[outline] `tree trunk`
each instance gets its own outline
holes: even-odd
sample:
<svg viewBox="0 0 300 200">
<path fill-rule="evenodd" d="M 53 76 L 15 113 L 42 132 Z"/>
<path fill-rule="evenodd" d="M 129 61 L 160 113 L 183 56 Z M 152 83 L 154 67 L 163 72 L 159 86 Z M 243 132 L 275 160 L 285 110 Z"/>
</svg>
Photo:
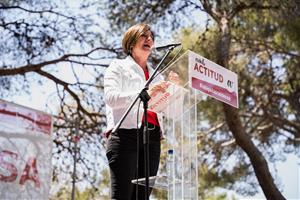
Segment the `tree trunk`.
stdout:
<svg viewBox="0 0 300 200">
<path fill-rule="evenodd" d="M 252 141 L 250 136 L 246 133 L 244 129 L 238 113 L 238 109 L 232 107 L 226 104 L 223 104 L 223 108 L 225 116 L 226 122 L 235 139 L 237 144 L 244 150 L 250 159 L 252 165 L 259 183 L 264 193 L 266 198 L 270 200 L 281 200 L 285 199 L 276 186 L 269 170 L 267 162 L 264 157 L 261 153 L 256 147 Z M 217 49 L 217 63 L 226 68 L 228 68 L 229 55 L 229 51 L 231 40 L 231 36 L 229 24 L 227 18 L 223 16 L 219 22 L 220 30 L 220 36 Z"/>
</svg>

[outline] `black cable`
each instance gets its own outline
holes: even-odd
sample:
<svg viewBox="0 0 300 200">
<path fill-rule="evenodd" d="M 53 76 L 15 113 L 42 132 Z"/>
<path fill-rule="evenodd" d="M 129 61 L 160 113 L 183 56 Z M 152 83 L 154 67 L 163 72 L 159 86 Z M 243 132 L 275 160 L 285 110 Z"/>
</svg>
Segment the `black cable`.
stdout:
<svg viewBox="0 0 300 200">
<path fill-rule="evenodd" d="M 139 100 L 137 112 L 137 130 L 136 128 L 137 132 L 137 155 L 136 170 L 136 200 L 138 200 L 138 180 L 139 176 L 138 178 L 139 174 L 139 126 L 138 128 L 139 120 L 139 110 L 141 102 L 141 100 Z"/>
</svg>

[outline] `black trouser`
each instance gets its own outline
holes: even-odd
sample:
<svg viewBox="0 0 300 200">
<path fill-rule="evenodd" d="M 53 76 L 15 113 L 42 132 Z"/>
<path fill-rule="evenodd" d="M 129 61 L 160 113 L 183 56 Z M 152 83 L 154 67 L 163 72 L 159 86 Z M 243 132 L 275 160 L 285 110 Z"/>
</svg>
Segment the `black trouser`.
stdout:
<svg viewBox="0 0 300 200">
<path fill-rule="evenodd" d="M 136 178 L 137 170 L 136 164 L 137 160 L 137 129 L 119 129 L 117 133 L 110 135 L 107 145 L 107 151 L 106 155 L 109 162 L 111 182 L 111 198 L 119 200 L 136 200 L 136 185 L 131 183 L 131 179 L 132 180 Z M 157 173 L 159 164 L 160 156 L 160 128 L 149 124 L 149 176 L 155 176 Z M 145 178 L 144 167 L 144 154 L 143 135 L 142 131 L 143 129 L 143 125 L 139 132 L 138 136 L 139 140 L 139 163 L 138 178 Z M 145 199 L 145 187 L 138 185 L 138 199 Z M 151 188 L 149 188 L 150 194 L 151 192 Z"/>
</svg>

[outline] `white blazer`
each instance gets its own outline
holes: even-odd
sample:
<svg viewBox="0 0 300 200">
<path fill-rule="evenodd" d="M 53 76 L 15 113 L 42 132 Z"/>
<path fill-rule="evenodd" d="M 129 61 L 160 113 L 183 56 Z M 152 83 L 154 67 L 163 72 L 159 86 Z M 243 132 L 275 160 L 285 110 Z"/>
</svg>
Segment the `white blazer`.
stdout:
<svg viewBox="0 0 300 200">
<path fill-rule="evenodd" d="M 137 96 L 138 94 L 143 88 L 146 82 L 146 81 L 143 69 L 137 64 L 131 56 L 128 56 L 124 59 L 117 59 L 113 60 L 107 69 L 104 78 L 104 94 L 106 106 L 107 130 L 112 130 L 119 121 L 125 112 L 128 107 Z M 144 112 L 142 102 L 139 110 L 139 123 L 137 126 L 137 118 L 138 102 L 137 102 L 119 128 L 131 129 L 135 128 L 140 127 L 143 113 Z M 158 119 L 162 129 L 162 115 L 158 114 Z M 152 83 L 152 84 L 161 80 L 162 80 L 162 76 L 158 76 Z M 154 70 L 150 67 L 148 67 L 150 77 L 153 74 Z"/>
</svg>

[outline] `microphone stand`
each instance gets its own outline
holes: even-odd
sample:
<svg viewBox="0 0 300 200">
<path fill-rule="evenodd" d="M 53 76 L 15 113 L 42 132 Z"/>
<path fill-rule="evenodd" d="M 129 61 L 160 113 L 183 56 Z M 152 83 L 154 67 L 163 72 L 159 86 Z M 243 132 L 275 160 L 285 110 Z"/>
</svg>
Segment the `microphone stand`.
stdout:
<svg viewBox="0 0 300 200">
<path fill-rule="evenodd" d="M 148 95 L 147 91 L 149 88 L 150 83 L 152 82 L 159 70 L 162 64 L 167 57 L 175 47 L 176 46 L 171 46 L 165 54 L 150 77 L 145 84 L 144 88 L 141 90 L 134 100 L 127 109 L 121 118 L 112 131 L 112 133 L 114 133 L 118 130 L 125 119 L 139 98 L 143 101 L 144 107 L 144 122 L 145 124 L 143 132 L 144 155 L 145 171 L 145 200 L 149 200 L 148 193 L 149 195 L 149 141 L 148 120 L 147 115 L 148 101 L 152 98 Z"/>
</svg>

